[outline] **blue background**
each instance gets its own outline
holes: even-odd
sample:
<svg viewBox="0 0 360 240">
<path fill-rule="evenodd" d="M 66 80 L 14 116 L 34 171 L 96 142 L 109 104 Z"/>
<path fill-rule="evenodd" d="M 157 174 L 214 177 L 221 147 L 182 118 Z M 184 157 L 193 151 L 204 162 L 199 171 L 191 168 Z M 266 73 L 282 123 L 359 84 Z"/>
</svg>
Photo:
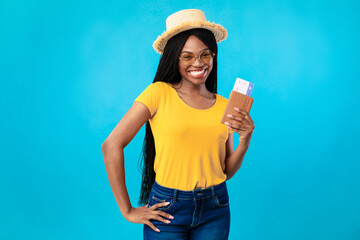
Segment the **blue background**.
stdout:
<svg viewBox="0 0 360 240">
<path fill-rule="evenodd" d="M 122 216 L 113 197 L 104 166 L 101 145 L 132 104 L 135 98 L 152 82 L 160 56 L 152 49 L 152 43 L 165 29 L 165 20 L 168 15 L 185 8 L 197 8 L 204 11 L 208 20 L 223 25 L 229 32 L 227 40 L 219 43 L 218 94 L 228 98 L 236 77 L 241 77 L 255 84 L 252 96 L 255 100 L 250 114 L 256 125 L 249 148 L 240 171 L 228 182 L 231 212 L 230 239 L 360 239 L 359 142 L 359 78 L 360 6 L 357 1 L 261 1 L 132 1 L 128 3 L 117 1 L 17 1 L 3 0 L 0 4 L 0 122 L 0 191 L 0 239 L 129 239 L 142 239 L 142 225 L 128 222 Z M 139 163 L 144 132 L 144 126 L 125 150 L 126 181 L 132 205 L 137 207 L 141 179 Z M 235 147 L 238 143 L 238 136 L 235 132 Z"/>
</svg>

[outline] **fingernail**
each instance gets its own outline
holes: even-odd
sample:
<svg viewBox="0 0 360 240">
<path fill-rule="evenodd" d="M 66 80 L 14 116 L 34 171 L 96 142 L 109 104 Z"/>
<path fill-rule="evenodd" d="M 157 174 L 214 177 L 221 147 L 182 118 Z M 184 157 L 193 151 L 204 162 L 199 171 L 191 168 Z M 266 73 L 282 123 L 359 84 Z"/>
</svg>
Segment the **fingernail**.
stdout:
<svg viewBox="0 0 360 240">
<path fill-rule="evenodd" d="M 170 204 L 170 202 L 165 202 L 166 205 Z"/>
<path fill-rule="evenodd" d="M 229 125 L 229 123 L 227 122 L 223 122 L 227 125 Z"/>
<path fill-rule="evenodd" d="M 228 117 L 232 117 L 232 115 L 231 114 L 227 114 Z"/>
<path fill-rule="evenodd" d="M 170 219 L 174 219 L 174 217 L 172 216 L 169 217 Z"/>
<path fill-rule="evenodd" d="M 155 230 L 158 232 L 160 232 L 160 230 L 158 229 Z"/>
<path fill-rule="evenodd" d="M 171 221 L 167 220 L 166 219 L 166 223 L 171 223 Z"/>
<path fill-rule="evenodd" d="M 240 108 L 235 108 L 237 107 L 233 108 L 238 111 L 239 109 Z"/>
</svg>

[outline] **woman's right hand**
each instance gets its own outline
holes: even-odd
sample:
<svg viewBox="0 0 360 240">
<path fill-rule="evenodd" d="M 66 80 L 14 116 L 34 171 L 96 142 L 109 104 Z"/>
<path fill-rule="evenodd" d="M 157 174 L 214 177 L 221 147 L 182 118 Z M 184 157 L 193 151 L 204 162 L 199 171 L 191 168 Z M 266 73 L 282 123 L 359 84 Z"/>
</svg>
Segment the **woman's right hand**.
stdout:
<svg viewBox="0 0 360 240">
<path fill-rule="evenodd" d="M 155 204 L 149 208 L 148 209 L 148 204 L 145 205 L 137 208 L 132 207 L 126 217 L 126 221 L 127 220 L 134 223 L 138 223 L 145 224 L 152 228 L 155 231 L 159 232 L 160 230 L 156 228 L 154 224 L 149 220 L 152 219 L 160 221 L 161 221 L 168 224 L 170 221 L 163 218 L 161 216 L 171 219 L 175 218 L 169 214 L 162 211 L 156 209 L 160 207 L 166 206 L 170 203 L 163 202 L 165 203 L 159 203 Z"/>
</svg>

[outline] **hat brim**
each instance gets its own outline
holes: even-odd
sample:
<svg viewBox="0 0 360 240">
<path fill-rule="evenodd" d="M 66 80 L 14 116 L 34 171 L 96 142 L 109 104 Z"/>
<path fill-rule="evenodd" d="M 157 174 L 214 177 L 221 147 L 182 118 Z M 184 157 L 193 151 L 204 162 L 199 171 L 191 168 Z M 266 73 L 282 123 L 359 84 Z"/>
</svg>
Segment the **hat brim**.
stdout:
<svg viewBox="0 0 360 240">
<path fill-rule="evenodd" d="M 225 28 L 218 24 L 213 23 L 206 21 L 192 21 L 190 22 L 185 22 L 167 31 L 166 31 L 155 40 L 153 44 L 153 48 L 159 53 L 162 54 L 164 50 L 166 44 L 169 39 L 179 33 L 188 30 L 196 28 L 202 28 L 210 30 L 214 35 L 217 42 L 219 42 L 226 39 L 227 37 L 227 31 Z"/>
</svg>

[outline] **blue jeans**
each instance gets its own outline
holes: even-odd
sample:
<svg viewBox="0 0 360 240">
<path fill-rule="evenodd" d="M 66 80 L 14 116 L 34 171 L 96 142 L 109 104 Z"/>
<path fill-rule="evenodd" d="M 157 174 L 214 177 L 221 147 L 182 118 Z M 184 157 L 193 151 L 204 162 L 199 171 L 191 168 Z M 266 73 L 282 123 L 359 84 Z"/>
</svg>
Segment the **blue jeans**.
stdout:
<svg viewBox="0 0 360 240">
<path fill-rule="evenodd" d="M 184 191 L 176 189 L 164 187 L 155 181 L 150 192 L 148 208 L 157 203 L 164 202 L 170 202 L 170 204 L 156 209 L 174 216 L 174 220 L 159 216 L 172 222 L 166 223 L 153 219 L 149 220 L 161 231 L 157 232 L 144 223 L 143 234 L 145 240 L 156 239 L 173 239 L 180 240 L 185 239 L 208 240 L 227 240 L 229 235 L 230 225 L 230 215 L 229 198 L 226 183 L 225 181 L 218 185 L 202 189 L 197 189 L 190 191 Z"/>
</svg>

